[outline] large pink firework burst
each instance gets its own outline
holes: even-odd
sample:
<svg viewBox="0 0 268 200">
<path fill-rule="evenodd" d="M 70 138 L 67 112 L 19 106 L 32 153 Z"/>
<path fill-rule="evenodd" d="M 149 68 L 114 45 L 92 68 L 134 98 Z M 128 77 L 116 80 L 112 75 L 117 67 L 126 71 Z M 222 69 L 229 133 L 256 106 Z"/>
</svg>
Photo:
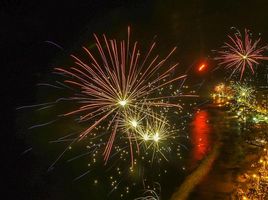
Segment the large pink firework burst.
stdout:
<svg viewBox="0 0 268 200">
<path fill-rule="evenodd" d="M 255 70 L 254 68 L 258 65 L 260 60 L 267 60 L 268 58 L 268 57 L 264 56 L 264 51 L 267 50 L 268 46 L 267 45 L 263 46 L 259 45 L 261 38 L 254 40 L 251 37 L 250 31 L 246 29 L 245 28 L 245 32 L 244 36 L 238 31 L 232 36 L 228 35 L 228 37 L 230 41 L 229 42 L 225 42 L 221 49 L 221 50 L 218 51 L 218 55 L 215 59 L 220 61 L 219 65 L 224 65 L 226 69 L 231 69 L 232 71 L 231 76 L 237 73 L 240 73 L 240 80 L 241 80 L 243 76 L 246 69 L 247 68 L 249 68 L 253 75 Z"/>
<path fill-rule="evenodd" d="M 144 115 L 148 118 L 153 118 L 160 121 L 164 118 L 160 115 L 156 115 L 152 108 L 155 107 L 175 107 L 182 108 L 179 104 L 170 102 L 169 99 L 180 96 L 179 94 L 165 96 L 157 94 L 160 90 L 176 81 L 184 79 L 187 76 L 183 75 L 171 78 L 172 73 L 178 64 L 168 65 L 166 63 L 176 48 L 173 48 L 169 54 L 164 58 L 160 60 L 159 55 L 151 55 L 154 49 L 156 44 L 152 44 L 146 54 L 142 57 L 136 41 L 131 45 L 130 38 L 130 28 L 128 28 L 128 34 L 127 41 L 118 41 L 114 39 L 108 39 L 104 34 L 102 38 L 95 36 L 97 51 L 94 53 L 85 47 L 83 47 L 88 57 L 87 60 L 82 60 L 76 56 L 72 55 L 75 61 L 75 66 L 68 68 L 55 68 L 56 71 L 68 76 L 66 83 L 78 90 L 77 94 L 69 99 L 76 101 L 78 108 L 69 112 L 64 114 L 65 116 L 74 115 L 79 116 L 81 122 L 88 122 L 88 128 L 81 132 L 77 140 L 78 141 L 84 138 L 100 125 L 105 123 L 108 131 L 110 132 L 110 136 L 103 153 L 105 162 L 109 159 L 113 144 L 119 131 L 122 133 L 120 122 L 124 121 L 125 118 L 133 113 Z M 136 144 L 137 152 L 139 148 L 138 140 L 135 134 L 140 135 L 134 131 L 127 131 L 126 135 L 129 141 L 132 163 L 133 165 L 133 153 L 132 144 Z"/>
</svg>

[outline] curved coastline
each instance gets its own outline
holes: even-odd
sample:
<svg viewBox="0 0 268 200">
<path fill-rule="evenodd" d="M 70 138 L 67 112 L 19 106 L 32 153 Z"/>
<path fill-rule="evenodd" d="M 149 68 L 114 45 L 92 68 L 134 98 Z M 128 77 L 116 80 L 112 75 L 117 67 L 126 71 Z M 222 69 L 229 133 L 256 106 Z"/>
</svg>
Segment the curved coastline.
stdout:
<svg viewBox="0 0 268 200">
<path fill-rule="evenodd" d="M 188 175 L 184 181 L 179 187 L 173 194 L 170 199 L 171 200 L 186 200 L 187 198 L 193 190 L 203 179 L 209 172 L 214 161 L 218 158 L 222 144 L 221 142 L 216 142 L 209 154 L 204 159 L 195 171 L 194 171 L 189 175 Z"/>
</svg>

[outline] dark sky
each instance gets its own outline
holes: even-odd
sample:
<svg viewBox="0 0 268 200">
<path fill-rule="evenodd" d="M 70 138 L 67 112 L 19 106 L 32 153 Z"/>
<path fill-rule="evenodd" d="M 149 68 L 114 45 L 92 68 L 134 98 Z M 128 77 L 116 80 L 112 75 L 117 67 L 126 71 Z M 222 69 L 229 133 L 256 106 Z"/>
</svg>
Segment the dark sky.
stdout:
<svg viewBox="0 0 268 200">
<path fill-rule="evenodd" d="M 185 1 L 157 0 L 140 0 L 130 1 L 116 0 L 106 1 L 96 0 L 55 2 L 57 1 L 42 1 L 2 0 L 0 4 L 0 39 L 2 87 L 1 92 L 2 99 L 1 124 L 4 125 L 1 131 L 1 148 L 2 152 L 1 165 L 5 168 L 1 171 L 8 176 L 5 182 L 7 187 L 6 191 L 11 196 L 16 196 L 20 199 L 38 199 L 31 192 L 33 186 L 27 183 L 32 169 L 33 157 L 21 157 L 20 153 L 27 147 L 24 141 L 25 136 L 18 135 L 15 123 L 17 106 L 30 104 L 35 101 L 35 86 L 44 74 L 48 73 L 58 60 L 67 57 L 72 52 L 79 51 L 80 46 L 91 43 L 93 39 L 92 33 L 105 33 L 115 36 L 124 36 L 128 24 L 132 27 L 134 38 L 145 43 L 150 41 L 156 34 L 160 52 L 178 45 L 178 51 L 175 58 L 180 62 L 183 69 L 203 58 L 211 55 L 211 50 L 220 47 L 230 31 L 230 27 L 234 26 L 242 30 L 247 28 L 257 35 L 261 32 L 263 40 L 268 42 L 268 0 L 226 0 L 222 1 L 210 0 L 189 0 Z M 54 42 L 63 47 L 63 51 L 45 41 Z"/>
</svg>

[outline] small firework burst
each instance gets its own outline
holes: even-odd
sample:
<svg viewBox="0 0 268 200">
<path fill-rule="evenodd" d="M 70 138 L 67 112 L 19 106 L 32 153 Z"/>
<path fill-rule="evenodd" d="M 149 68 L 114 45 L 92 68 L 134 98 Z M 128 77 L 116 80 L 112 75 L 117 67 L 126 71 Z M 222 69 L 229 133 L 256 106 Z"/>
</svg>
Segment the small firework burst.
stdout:
<svg viewBox="0 0 268 200">
<path fill-rule="evenodd" d="M 268 56 L 264 56 L 265 49 L 266 51 L 268 47 L 267 45 L 264 46 L 260 45 L 261 38 L 254 40 L 252 39 L 251 34 L 249 30 L 245 29 L 245 32 L 243 36 L 238 30 L 233 36 L 228 36 L 230 42 L 225 42 L 221 49 L 218 52 L 218 56 L 214 59 L 219 61 L 219 64 L 224 66 L 227 69 L 232 71 L 230 77 L 237 73 L 241 74 L 240 75 L 240 81 L 243 76 L 246 69 L 249 68 L 253 75 L 255 71 L 255 68 L 261 60 L 268 60 Z"/>
<path fill-rule="evenodd" d="M 254 96 L 255 91 L 254 88 L 244 83 L 243 84 L 239 83 L 235 83 L 231 85 L 232 90 L 233 88 L 234 93 L 234 97 L 237 104 L 246 104 L 250 105 L 255 98 L 254 99 L 255 94 Z"/>
<path fill-rule="evenodd" d="M 230 104 L 231 108 L 234 112 L 236 112 L 238 119 L 242 121 L 243 122 L 245 122 L 251 114 L 255 109 L 256 102 L 255 99 L 255 92 L 254 88 L 245 83 L 233 83 L 232 82 L 231 87 L 233 91 L 232 103 Z"/>
<path fill-rule="evenodd" d="M 145 126 L 141 128 L 137 131 L 138 133 L 138 139 L 144 148 L 144 151 L 152 151 L 152 156 L 151 160 L 153 160 L 158 157 L 158 155 L 162 157 L 166 160 L 168 160 L 165 155 L 165 153 L 170 146 L 172 146 L 168 144 L 171 143 L 175 140 L 175 132 L 178 130 L 172 129 L 171 124 L 167 119 L 162 117 L 162 119 L 160 119 L 156 117 L 147 119 L 146 120 Z"/>
</svg>

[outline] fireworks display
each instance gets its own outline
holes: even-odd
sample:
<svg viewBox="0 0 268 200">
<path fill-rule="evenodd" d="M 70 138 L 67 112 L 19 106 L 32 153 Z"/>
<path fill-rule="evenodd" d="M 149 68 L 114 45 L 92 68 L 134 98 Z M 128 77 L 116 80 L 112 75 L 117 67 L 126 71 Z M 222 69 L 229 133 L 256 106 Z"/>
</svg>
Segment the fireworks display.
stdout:
<svg viewBox="0 0 268 200">
<path fill-rule="evenodd" d="M 196 1 L 192 2 L 178 1 L 77 1 L 64 3 L 29 1 L 25 2 L 14 0 L 0 8 L 2 23 L 1 37 L 2 57 L 2 89 L 4 129 L 2 129 L 3 168 L 5 182 L 3 191 L 12 199 L 58 199 L 71 200 L 75 199 L 112 200 L 168 200 L 189 199 L 193 200 L 236 199 L 268 199 L 268 22 L 268 1 Z"/>
<path fill-rule="evenodd" d="M 83 47 L 85 55 L 80 56 L 70 55 L 75 63 L 69 67 L 56 67 L 54 71 L 57 77 L 54 84 L 42 83 L 38 86 L 48 86 L 58 91 L 61 96 L 54 101 L 20 108 L 37 108 L 41 112 L 56 110 L 58 118 L 46 123 L 34 125 L 28 129 L 33 129 L 54 124 L 65 128 L 70 127 L 75 132 L 63 130 L 58 138 L 49 142 L 67 144 L 65 149 L 57 157 L 49 169 L 52 170 L 57 163 L 65 156 L 72 155 L 68 162 L 86 159 L 88 169 L 73 180 L 77 181 L 91 172 L 105 174 L 104 178 L 91 175 L 94 186 L 103 183 L 109 186 L 107 197 L 117 191 L 121 198 L 129 195 L 131 188 L 136 186 L 138 190 L 146 190 L 144 199 L 159 198 L 155 184 L 163 174 L 167 174 L 170 166 L 165 163 L 176 163 L 177 169 L 184 171 L 185 167 L 180 163 L 182 158 L 181 147 L 186 148 L 183 142 L 189 137 L 184 133 L 188 118 L 191 114 L 190 110 L 182 111 L 185 106 L 193 107 L 196 102 L 181 102 L 182 97 L 196 97 L 195 92 L 185 85 L 186 75 L 176 75 L 176 68 L 179 63 L 173 63 L 170 58 L 177 48 L 173 48 L 164 58 L 155 53 L 156 43 L 152 43 L 146 51 L 139 48 L 138 42 L 132 43 L 130 37 L 130 28 L 128 28 L 127 39 L 120 41 L 109 39 L 104 35 L 100 36 L 94 35 L 95 45 L 90 48 Z M 65 120 L 64 125 L 57 121 Z M 185 89 L 189 95 L 184 94 Z M 138 196 L 132 194 L 133 198 Z"/>
<path fill-rule="evenodd" d="M 167 109 L 174 106 L 177 109 L 181 109 L 180 105 L 168 100 L 180 96 L 176 93 L 169 96 L 159 95 L 159 92 L 176 81 L 184 80 L 185 75 L 170 78 L 177 64 L 169 65 L 165 64 L 176 48 L 172 49 L 170 53 L 163 59 L 159 59 L 158 55 L 155 56 L 151 55 L 155 47 L 155 42 L 151 46 L 143 58 L 136 42 L 132 45 L 130 42 L 130 28 L 128 28 L 128 36 L 127 41 L 122 41 L 118 42 L 114 39 L 109 40 L 103 34 L 103 43 L 95 34 L 96 46 L 98 50 L 96 56 L 85 47 L 83 47 L 88 56 L 88 61 L 82 60 L 76 56 L 72 55 L 75 61 L 75 66 L 67 69 L 61 68 L 55 68 L 56 71 L 68 76 L 66 83 L 77 89 L 76 95 L 70 98 L 76 102 L 79 107 L 75 110 L 64 114 L 64 116 L 75 115 L 79 116 L 79 122 L 86 122 L 90 125 L 81 133 L 77 139 L 79 141 L 86 137 L 96 128 L 104 122 L 107 124 L 107 131 L 110 131 L 110 135 L 103 153 L 105 162 L 107 162 L 112 151 L 114 142 L 118 136 L 119 132 L 124 133 L 129 142 L 130 153 L 133 167 L 134 145 L 138 153 L 141 145 L 149 141 L 157 144 L 149 144 L 149 146 L 157 146 L 160 141 L 168 136 L 163 129 L 168 123 L 163 114 L 155 112 L 154 108 L 161 107 Z M 143 139 L 143 143 L 138 141 Z"/>
<path fill-rule="evenodd" d="M 56 115 L 62 120 L 73 121 L 75 132 L 62 135 L 49 143 L 68 143 L 63 151 L 50 166 L 49 171 L 67 154 L 71 155 L 67 162 L 71 162 L 78 159 L 86 160 L 85 171 L 72 180 L 77 181 L 89 174 L 94 186 L 105 187 L 106 193 L 99 196 L 122 198 L 134 198 L 141 200 L 158 199 L 162 198 L 161 183 L 163 174 L 171 176 L 179 171 L 185 176 L 185 163 L 181 163 L 183 157 L 181 153 L 181 146 L 188 151 L 188 144 L 182 144 L 190 137 L 184 132 L 191 127 L 191 147 L 194 154 L 184 153 L 192 155 L 191 165 L 197 161 L 202 161 L 210 152 L 212 142 L 207 136 L 210 131 L 210 119 L 207 111 L 202 113 L 196 103 L 182 101 L 180 97 L 197 97 L 196 92 L 185 85 L 186 75 L 176 75 L 177 63 L 172 62 L 170 58 L 175 53 L 176 46 L 163 58 L 155 52 L 156 42 L 151 43 L 147 50 L 140 49 L 138 42 L 131 42 L 130 36 L 131 32 L 129 27 L 126 40 L 108 39 L 105 34 L 98 36 L 94 34 L 95 42 L 90 48 L 83 47 L 84 55 L 79 56 L 71 55 L 73 62 L 70 67 L 54 67 L 54 73 L 62 79 L 53 84 L 38 84 L 42 86 L 48 86 L 58 90 L 64 89 L 64 95 L 51 102 L 28 106 L 42 112 L 62 105 L 65 109 Z M 215 59 L 220 61 L 220 65 L 232 70 L 231 77 L 235 74 L 240 74 L 240 81 L 232 81 L 215 85 L 212 95 L 215 104 L 220 107 L 224 106 L 234 113 L 234 117 L 241 124 L 246 124 L 247 122 L 262 123 L 267 121 L 267 109 L 257 104 L 255 88 L 241 81 L 247 67 L 253 73 L 260 60 L 266 60 L 268 57 L 263 55 L 268 46 L 259 46 L 260 39 L 253 41 L 247 29 L 244 36 L 238 31 L 233 37 L 229 36 L 230 42 L 224 45 Z M 31 126 L 30 129 L 51 125 L 59 119 L 45 123 Z M 201 63 L 197 70 L 204 74 L 207 70 L 207 63 Z M 196 112 L 204 115 L 192 115 L 190 109 L 194 106 L 198 108 Z M 135 192 L 143 190 L 143 196 L 132 193 L 135 186 Z M 196 84 L 199 90 L 205 81 Z M 193 123 L 189 124 L 187 120 L 193 116 Z M 189 95 L 183 93 L 183 89 L 188 89 Z M 66 124 L 65 131 L 69 125 Z M 113 191 L 117 191 L 115 196 Z M 186 107 L 186 111 L 182 111 Z"/>
<path fill-rule="evenodd" d="M 227 69 L 231 70 L 231 76 L 237 73 L 240 74 L 240 81 L 244 74 L 246 69 L 249 69 L 254 75 L 255 68 L 261 60 L 268 60 L 268 56 L 264 56 L 265 49 L 266 51 L 268 47 L 267 45 L 263 46 L 259 44 L 261 40 L 259 37 L 257 40 L 252 39 L 251 34 L 249 30 L 245 29 L 244 36 L 238 31 L 232 36 L 228 36 L 230 42 L 225 42 L 220 51 L 218 51 L 218 55 L 215 59 L 219 61 L 219 64 L 224 66 Z"/>
</svg>

